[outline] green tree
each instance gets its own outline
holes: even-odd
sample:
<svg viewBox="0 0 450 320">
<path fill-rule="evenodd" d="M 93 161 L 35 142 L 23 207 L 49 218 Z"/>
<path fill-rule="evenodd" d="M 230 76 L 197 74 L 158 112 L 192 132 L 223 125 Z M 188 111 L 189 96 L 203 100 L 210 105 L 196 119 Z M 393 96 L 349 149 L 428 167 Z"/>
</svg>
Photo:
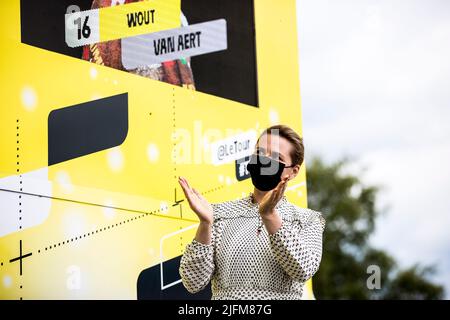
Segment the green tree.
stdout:
<svg viewBox="0 0 450 320">
<path fill-rule="evenodd" d="M 434 273 L 433 268 L 423 268 L 417 265 L 405 270 L 399 272 L 395 279 L 394 279 L 388 284 L 389 286 L 384 298 L 389 299 L 407 299 L 412 300 L 435 299 L 442 298 L 443 294 L 443 290 L 441 286 L 434 285 L 427 281 L 426 277 Z"/>
<path fill-rule="evenodd" d="M 370 236 L 375 231 L 375 222 L 380 213 L 376 205 L 377 195 L 380 189 L 378 186 L 369 186 L 364 184 L 358 176 L 346 173 L 345 170 L 351 162 L 348 157 L 331 164 L 325 164 L 320 158 L 314 157 L 307 164 L 308 207 L 322 212 L 327 222 L 324 234 L 323 254 L 321 266 L 313 280 L 313 287 L 316 298 L 321 299 L 442 299 L 444 294 L 443 287 L 428 280 L 428 276 L 433 272 L 433 268 L 427 267 L 422 268 L 418 265 L 402 271 L 397 265 L 394 258 L 384 251 L 372 247 L 368 241 Z M 379 267 L 380 275 L 380 287 L 369 289 L 367 281 L 372 272 L 368 267 L 372 265 Z"/>
</svg>

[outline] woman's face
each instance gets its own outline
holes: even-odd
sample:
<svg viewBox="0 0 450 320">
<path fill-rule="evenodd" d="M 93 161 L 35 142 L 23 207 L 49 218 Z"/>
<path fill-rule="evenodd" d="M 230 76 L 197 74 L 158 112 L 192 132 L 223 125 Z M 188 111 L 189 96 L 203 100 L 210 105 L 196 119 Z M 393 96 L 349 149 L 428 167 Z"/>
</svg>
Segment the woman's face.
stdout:
<svg viewBox="0 0 450 320">
<path fill-rule="evenodd" d="M 291 166 L 292 164 L 291 152 L 293 147 L 290 142 L 286 139 L 275 134 L 265 134 L 260 137 L 259 141 L 256 146 L 256 152 L 276 160 L 283 163 L 287 166 Z M 289 180 L 293 179 L 298 173 L 299 169 L 299 165 L 290 168 L 286 168 L 283 170 L 282 177 L 289 176 Z"/>
</svg>

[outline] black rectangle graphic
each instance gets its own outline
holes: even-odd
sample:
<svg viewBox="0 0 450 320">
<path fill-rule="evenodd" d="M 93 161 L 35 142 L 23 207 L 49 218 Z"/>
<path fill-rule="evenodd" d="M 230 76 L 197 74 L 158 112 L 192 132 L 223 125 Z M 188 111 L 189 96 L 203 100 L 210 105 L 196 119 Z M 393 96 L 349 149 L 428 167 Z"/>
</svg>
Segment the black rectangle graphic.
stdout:
<svg viewBox="0 0 450 320">
<path fill-rule="evenodd" d="M 51 111 L 48 117 L 48 166 L 117 146 L 123 143 L 128 133 L 128 93 L 122 94 L 87 102 Z"/>
</svg>

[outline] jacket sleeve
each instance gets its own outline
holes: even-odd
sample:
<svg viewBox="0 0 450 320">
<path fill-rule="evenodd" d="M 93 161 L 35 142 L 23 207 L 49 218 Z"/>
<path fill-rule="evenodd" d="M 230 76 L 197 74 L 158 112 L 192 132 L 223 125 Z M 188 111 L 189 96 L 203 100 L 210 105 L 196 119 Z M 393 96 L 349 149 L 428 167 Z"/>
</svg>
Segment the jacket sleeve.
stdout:
<svg viewBox="0 0 450 320">
<path fill-rule="evenodd" d="M 186 249 L 181 259 L 179 271 L 183 284 L 190 293 L 195 293 L 205 288 L 209 282 L 215 269 L 213 257 L 213 244 L 206 245 L 199 242 L 194 239 L 191 243 L 186 246 Z"/>
<path fill-rule="evenodd" d="M 303 223 L 298 219 L 289 219 L 283 220 L 280 229 L 275 233 L 269 236 L 271 249 L 277 261 L 290 277 L 297 281 L 305 282 L 315 274 L 319 267 L 322 255 L 322 238 L 325 225 L 325 220 L 319 212 L 312 211 L 307 222 Z"/>
<path fill-rule="evenodd" d="M 218 221 L 215 219 L 212 227 L 211 244 L 207 245 L 199 242 L 194 239 L 192 242 L 187 245 L 184 253 L 181 259 L 179 271 L 184 287 L 191 293 L 195 293 L 205 288 L 210 281 L 215 270 L 214 255 L 214 246 L 217 230 Z M 214 211 L 216 207 L 214 203 L 213 207 Z"/>
</svg>

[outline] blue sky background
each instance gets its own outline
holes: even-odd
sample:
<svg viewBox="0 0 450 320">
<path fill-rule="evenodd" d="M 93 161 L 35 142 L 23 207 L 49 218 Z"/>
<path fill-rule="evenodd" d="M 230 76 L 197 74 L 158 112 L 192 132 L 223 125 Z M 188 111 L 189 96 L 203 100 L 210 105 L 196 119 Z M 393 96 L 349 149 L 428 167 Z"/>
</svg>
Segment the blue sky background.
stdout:
<svg viewBox="0 0 450 320">
<path fill-rule="evenodd" d="M 357 161 L 348 171 L 359 174 L 365 182 L 383 186 L 379 201 L 380 209 L 385 213 L 378 219 L 376 232 L 371 240 L 373 244 L 389 251 L 404 268 L 415 263 L 438 265 L 434 279 L 446 287 L 446 299 L 450 296 L 450 0 L 297 0 L 301 90 L 306 161 L 313 155 L 321 155 L 327 162 L 350 156 Z"/>
</svg>

